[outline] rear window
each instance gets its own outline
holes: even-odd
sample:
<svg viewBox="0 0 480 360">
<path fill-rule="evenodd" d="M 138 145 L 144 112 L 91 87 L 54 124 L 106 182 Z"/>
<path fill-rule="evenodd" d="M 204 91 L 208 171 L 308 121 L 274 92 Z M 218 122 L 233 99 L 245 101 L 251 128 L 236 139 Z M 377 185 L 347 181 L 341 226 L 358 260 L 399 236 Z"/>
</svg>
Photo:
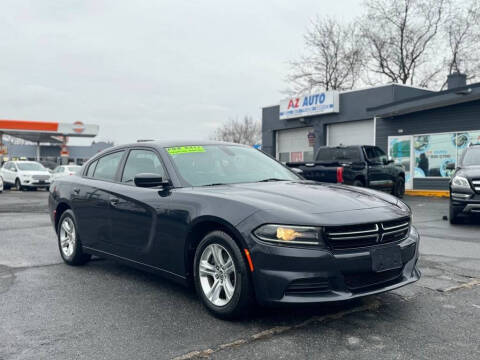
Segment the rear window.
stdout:
<svg viewBox="0 0 480 360">
<path fill-rule="evenodd" d="M 316 161 L 333 161 L 354 162 L 361 161 L 360 153 L 359 148 L 355 147 L 351 147 L 333 148 L 325 147 L 327 148 L 320 148 L 317 154 Z"/>
<path fill-rule="evenodd" d="M 100 158 L 94 172 L 93 177 L 96 179 L 111 181 L 114 180 L 120 163 L 123 156 L 124 151 L 121 151 L 106 155 Z"/>
</svg>

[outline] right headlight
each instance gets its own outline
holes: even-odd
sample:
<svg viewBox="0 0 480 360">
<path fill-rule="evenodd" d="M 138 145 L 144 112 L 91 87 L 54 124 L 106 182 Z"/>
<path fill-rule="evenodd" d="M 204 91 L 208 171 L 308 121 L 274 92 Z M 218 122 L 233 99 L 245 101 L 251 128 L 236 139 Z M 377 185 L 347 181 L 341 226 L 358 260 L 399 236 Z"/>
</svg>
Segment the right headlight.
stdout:
<svg viewBox="0 0 480 360">
<path fill-rule="evenodd" d="M 452 180 L 452 187 L 461 188 L 471 189 L 469 181 L 464 177 L 456 175 Z"/>
<path fill-rule="evenodd" d="M 253 233 L 260 240 L 281 245 L 298 245 L 323 246 L 324 244 L 321 234 L 322 232 L 322 228 L 318 227 L 282 225 L 272 224 L 268 224 L 258 227 Z"/>
</svg>

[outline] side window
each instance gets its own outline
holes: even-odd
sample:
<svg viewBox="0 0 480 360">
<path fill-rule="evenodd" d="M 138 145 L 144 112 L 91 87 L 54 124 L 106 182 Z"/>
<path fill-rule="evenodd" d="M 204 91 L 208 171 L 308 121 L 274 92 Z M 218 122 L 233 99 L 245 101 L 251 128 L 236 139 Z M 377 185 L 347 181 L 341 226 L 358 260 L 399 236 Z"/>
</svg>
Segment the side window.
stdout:
<svg viewBox="0 0 480 360">
<path fill-rule="evenodd" d="M 122 178 L 122 182 L 127 183 L 131 183 L 136 175 L 142 173 L 151 173 L 160 175 L 165 178 L 165 173 L 160 160 L 156 154 L 152 151 L 146 150 L 131 150 L 128 156 L 123 173 Z"/>
<path fill-rule="evenodd" d="M 114 153 L 104 156 L 99 159 L 93 175 L 94 178 L 102 180 L 113 181 L 115 177 L 117 170 L 122 158 L 124 151 L 119 151 Z"/>
<path fill-rule="evenodd" d="M 386 162 L 388 159 L 387 155 L 383 152 L 383 150 L 377 147 L 374 148 L 378 159 L 380 163 L 386 163 Z"/>
<path fill-rule="evenodd" d="M 90 164 L 86 175 L 88 177 L 93 177 L 93 174 L 96 166 L 98 162 L 98 160 Z"/>
<path fill-rule="evenodd" d="M 377 158 L 377 154 L 374 147 L 372 147 L 368 146 L 370 147 L 365 147 L 365 152 L 368 160 L 373 162 L 377 162 L 380 160 Z"/>
</svg>

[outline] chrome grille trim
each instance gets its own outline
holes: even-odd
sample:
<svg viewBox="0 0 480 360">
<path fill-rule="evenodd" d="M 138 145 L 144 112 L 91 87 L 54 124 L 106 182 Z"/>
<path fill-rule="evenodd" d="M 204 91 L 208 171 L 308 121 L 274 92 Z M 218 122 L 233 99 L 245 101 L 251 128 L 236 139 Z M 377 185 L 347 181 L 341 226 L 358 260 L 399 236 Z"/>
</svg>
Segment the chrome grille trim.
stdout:
<svg viewBox="0 0 480 360">
<path fill-rule="evenodd" d="M 399 225 L 387 227 L 382 223 L 381 226 L 383 230 L 388 230 L 400 228 L 404 227 L 408 227 L 410 224 L 411 223 L 407 222 Z"/>
<path fill-rule="evenodd" d="M 339 236 L 346 235 L 363 234 L 375 232 L 378 232 L 379 228 L 378 229 L 378 224 L 374 224 L 375 226 L 375 228 L 371 230 L 358 231 L 348 232 L 331 232 L 327 235 L 332 236 Z"/>
<path fill-rule="evenodd" d="M 480 193 L 480 180 L 472 180 L 472 184 L 474 188 L 474 190 L 478 193 Z"/>
<path fill-rule="evenodd" d="M 51 177 L 47 175 L 34 175 L 33 174 L 32 179 L 37 180 L 47 180 Z"/>
<path fill-rule="evenodd" d="M 366 247 L 386 243 L 401 241 L 407 238 L 410 232 L 411 220 L 406 218 L 401 218 L 382 222 L 366 224 L 356 224 L 350 225 L 325 227 L 325 234 L 326 240 L 333 249 L 341 250 L 344 249 Z M 347 230 L 350 226 L 353 231 L 337 231 L 340 230 Z M 361 230 L 363 226 L 364 230 Z"/>
</svg>

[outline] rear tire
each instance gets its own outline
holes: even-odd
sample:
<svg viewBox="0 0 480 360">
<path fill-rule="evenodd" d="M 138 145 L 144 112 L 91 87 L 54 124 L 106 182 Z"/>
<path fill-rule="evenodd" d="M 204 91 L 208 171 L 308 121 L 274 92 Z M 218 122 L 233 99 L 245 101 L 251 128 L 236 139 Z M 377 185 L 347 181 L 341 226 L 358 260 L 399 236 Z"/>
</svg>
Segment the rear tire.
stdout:
<svg viewBox="0 0 480 360">
<path fill-rule="evenodd" d="M 363 187 L 365 186 L 364 182 L 360 179 L 355 179 L 352 185 L 355 186 L 359 187 Z"/>
<path fill-rule="evenodd" d="M 403 198 L 405 193 L 405 179 L 404 181 L 403 177 L 398 177 L 393 186 L 392 193 L 395 196 L 399 198 Z"/>
<path fill-rule="evenodd" d="M 240 249 L 230 235 L 222 231 L 213 231 L 205 236 L 198 246 L 196 250 L 194 262 L 194 280 L 196 291 L 201 300 L 204 305 L 214 316 L 225 319 L 229 319 L 236 318 L 246 313 L 250 307 L 253 301 L 253 292 L 248 267 Z"/>
<path fill-rule="evenodd" d="M 57 234 L 58 244 L 61 256 L 65 263 L 72 266 L 83 265 L 91 259 L 91 255 L 83 253 L 82 247 L 78 231 L 74 214 L 72 210 L 66 210 L 62 215 L 58 223 Z"/>
</svg>

